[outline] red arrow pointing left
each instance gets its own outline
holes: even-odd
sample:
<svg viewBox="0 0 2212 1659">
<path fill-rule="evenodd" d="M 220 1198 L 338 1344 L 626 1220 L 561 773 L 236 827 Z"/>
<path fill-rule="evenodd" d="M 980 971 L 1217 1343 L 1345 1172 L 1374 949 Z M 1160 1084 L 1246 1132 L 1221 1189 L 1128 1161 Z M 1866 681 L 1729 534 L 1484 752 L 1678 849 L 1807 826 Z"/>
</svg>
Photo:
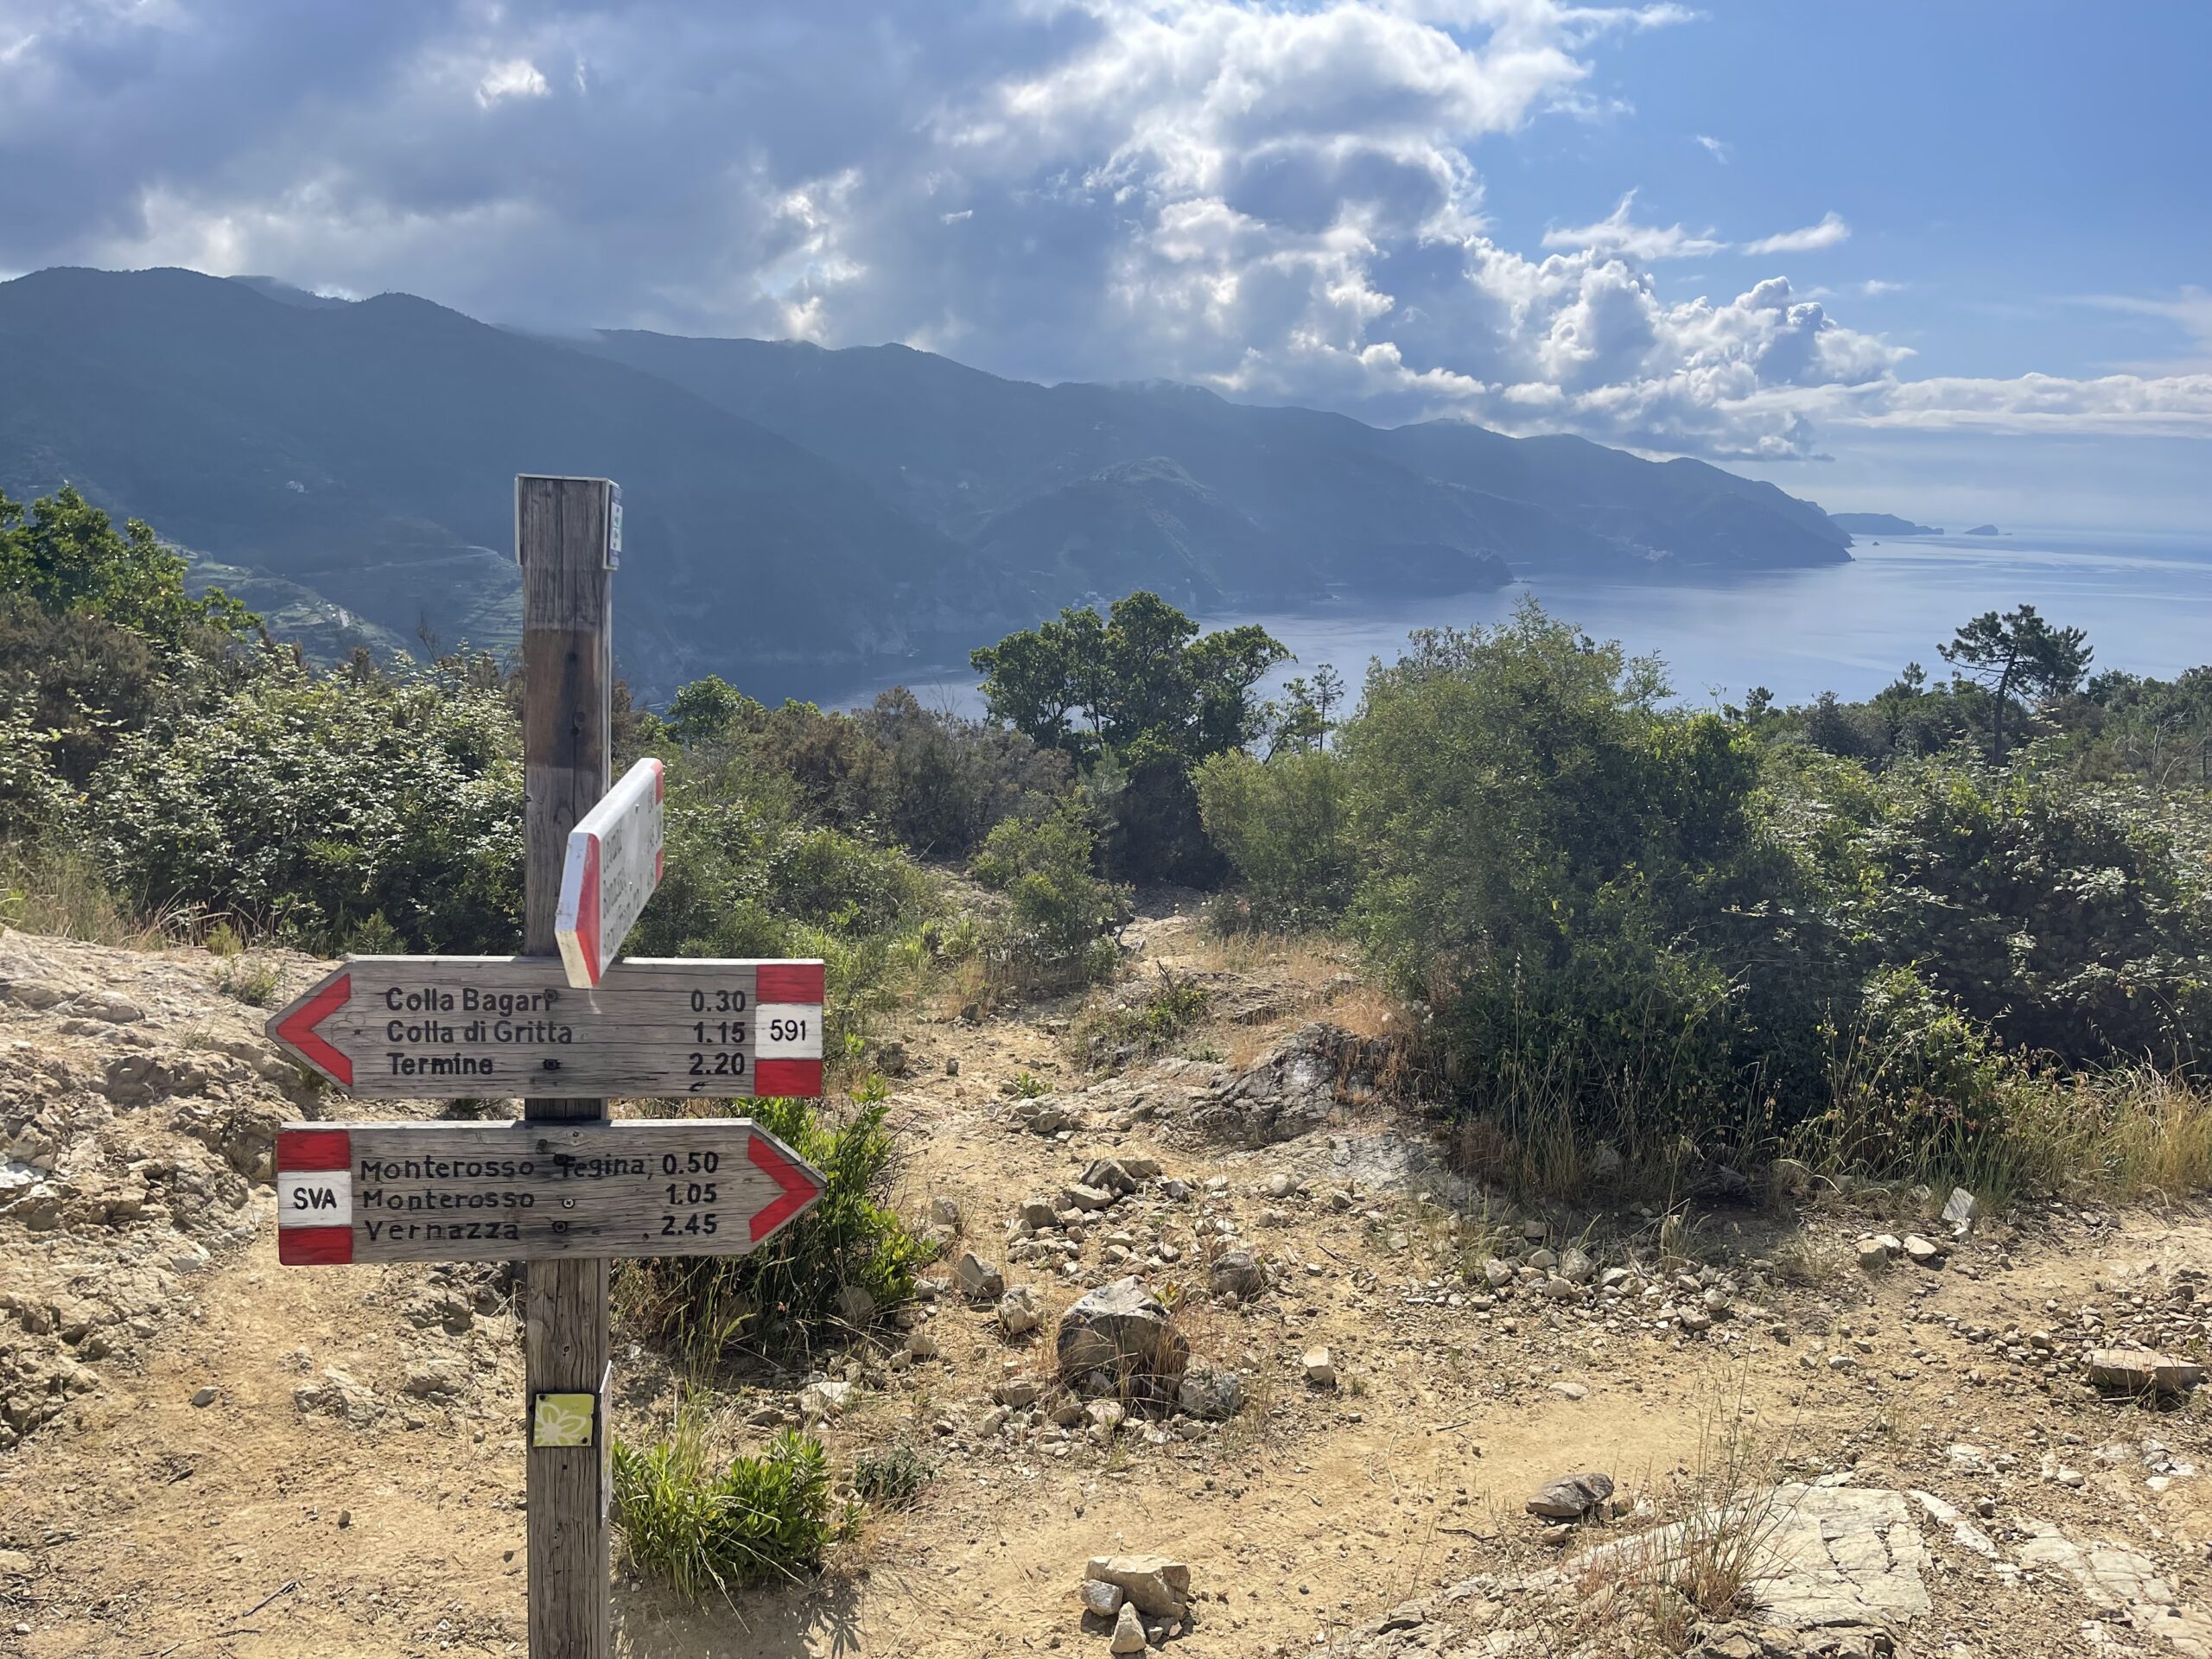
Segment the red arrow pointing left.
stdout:
<svg viewBox="0 0 2212 1659">
<path fill-rule="evenodd" d="M 351 1058 L 319 1035 L 316 1027 L 351 1001 L 351 974 L 341 974 L 316 992 L 276 1019 L 270 1027 L 272 1036 L 349 1088 L 354 1080 Z"/>
<path fill-rule="evenodd" d="M 821 1195 L 822 1189 L 809 1171 L 785 1155 L 777 1144 L 756 1130 L 749 1139 L 747 1151 L 750 1160 L 780 1186 L 782 1194 L 751 1217 L 750 1237 L 757 1244 L 809 1206 Z"/>
</svg>

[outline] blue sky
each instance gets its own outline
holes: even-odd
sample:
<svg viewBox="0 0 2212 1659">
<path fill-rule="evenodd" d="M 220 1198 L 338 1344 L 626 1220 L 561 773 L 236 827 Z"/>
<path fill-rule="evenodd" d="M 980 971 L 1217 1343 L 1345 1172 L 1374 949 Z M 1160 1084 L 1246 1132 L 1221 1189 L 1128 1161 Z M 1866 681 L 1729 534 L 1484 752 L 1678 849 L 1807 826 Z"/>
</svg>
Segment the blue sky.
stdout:
<svg viewBox="0 0 2212 1659">
<path fill-rule="evenodd" d="M 1939 521 L 2200 528 L 2212 475 L 2212 124 L 2199 82 L 2212 53 L 2212 6 L 1917 2 L 1572 4 L 1548 0 L 638 0 L 615 6 L 531 0 L 0 0 L 0 271 L 67 263 L 264 273 L 333 293 L 409 289 L 496 321 L 911 343 L 1032 379 L 1179 378 L 1243 398 L 1318 404 L 1385 423 L 1444 415 L 1716 460 L 1840 508 L 1887 508 Z"/>
</svg>

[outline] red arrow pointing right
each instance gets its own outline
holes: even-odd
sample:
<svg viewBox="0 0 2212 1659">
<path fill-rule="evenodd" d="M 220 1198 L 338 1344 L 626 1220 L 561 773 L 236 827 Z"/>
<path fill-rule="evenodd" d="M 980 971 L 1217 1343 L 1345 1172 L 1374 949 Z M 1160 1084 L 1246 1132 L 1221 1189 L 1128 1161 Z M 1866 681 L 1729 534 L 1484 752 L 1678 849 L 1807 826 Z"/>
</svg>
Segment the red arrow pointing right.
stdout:
<svg viewBox="0 0 2212 1659">
<path fill-rule="evenodd" d="M 751 1218 L 750 1236 L 757 1244 L 810 1205 L 823 1191 L 810 1173 L 784 1155 L 778 1147 L 757 1131 L 749 1139 L 747 1150 L 750 1161 L 777 1182 L 782 1194 Z"/>
<path fill-rule="evenodd" d="M 351 1058 L 317 1034 L 316 1027 L 351 1001 L 351 974 L 340 974 L 324 988 L 272 1022 L 271 1034 L 348 1087 L 354 1082 Z"/>
</svg>

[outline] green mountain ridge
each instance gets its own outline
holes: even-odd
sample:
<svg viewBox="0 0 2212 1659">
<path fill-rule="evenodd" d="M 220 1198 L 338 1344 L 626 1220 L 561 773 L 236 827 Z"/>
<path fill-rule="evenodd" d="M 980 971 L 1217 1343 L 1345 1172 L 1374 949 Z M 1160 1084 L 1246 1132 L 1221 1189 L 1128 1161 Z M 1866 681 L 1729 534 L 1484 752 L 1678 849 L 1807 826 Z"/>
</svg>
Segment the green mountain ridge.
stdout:
<svg viewBox="0 0 2212 1659">
<path fill-rule="evenodd" d="M 1122 464 L 1166 456 L 1279 541 L 1287 569 L 1273 599 L 1296 593 L 1300 572 L 1372 593 L 1376 548 L 1435 544 L 1500 557 L 1518 575 L 1566 568 L 1647 575 L 1718 567 L 1761 569 L 1846 561 L 1849 537 L 1812 504 L 1694 461 L 1654 462 L 1571 436 L 1516 439 L 1456 420 L 1382 429 L 1339 414 L 1293 407 L 1233 404 L 1205 390 L 1173 383 L 1037 385 L 1007 380 L 899 345 L 831 351 L 804 343 L 692 339 L 632 331 L 601 331 L 595 348 L 774 429 L 867 479 L 889 501 L 957 535 L 987 514 Z"/>
<path fill-rule="evenodd" d="M 1853 535 L 1904 537 L 1940 536 L 1945 533 L 1942 528 L 1923 525 L 1892 514 L 1862 512 L 1838 512 L 1828 515 L 1833 522 Z"/>
<path fill-rule="evenodd" d="M 0 488 L 22 498 L 72 480 L 100 505 L 148 519 L 164 537 L 261 577 L 289 582 L 393 634 L 496 647 L 512 643 L 519 623 L 512 541 L 512 478 L 522 471 L 612 476 L 623 483 L 631 545 L 616 626 L 616 649 L 633 683 L 654 693 L 716 668 L 873 659 L 912 649 L 936 626 L 965 636 L 976 616 L 1012 625 L 1035 611 L 1032 595 L 999 596 L 965 548 L 893 510 L 830 462 L 650 375 L 490 327 L 405 295 L 319 308 L 275 300 L 238 283 L 169 270 L 127 275 L 55 270 L 0 286 Z"/>
<path fill-rule="evenodd" d="M 70 480 L 110 512 L 139 517 L 262 604 L 277 628 L 321 656 L 417 639 L 504 648 L 517 628 L 511 480 L 519 471 L 611 476 L 624 486 L 628 546 L 616 639 L 625 673 L 649 696 L 704 673 L 807 689 L 906 660 L 945 660 L 1067 604 L 1149 587 L 1203 613 L 1298 604 L 1327 594 L 1382 600 L 1474 590 L 1551 569 L 1646 575 L 1769 569 L 1847 560 L 1849 536 L 1811 504 L 1695 461 L 1653 462 L 1573 438 L 1514 439 L 1457 421 L 1384 429 L 1323 410 L 1243 404 L 1175 383 L 1040 385 L 1006 379 L 899 346 L 848 348 L 611 331 L 569 340 L 498 328 L 406 294 L 336 301 L 267 279 L 52 269 L 0 285 L 0 489 L 25 499 Z"/>
</svg>

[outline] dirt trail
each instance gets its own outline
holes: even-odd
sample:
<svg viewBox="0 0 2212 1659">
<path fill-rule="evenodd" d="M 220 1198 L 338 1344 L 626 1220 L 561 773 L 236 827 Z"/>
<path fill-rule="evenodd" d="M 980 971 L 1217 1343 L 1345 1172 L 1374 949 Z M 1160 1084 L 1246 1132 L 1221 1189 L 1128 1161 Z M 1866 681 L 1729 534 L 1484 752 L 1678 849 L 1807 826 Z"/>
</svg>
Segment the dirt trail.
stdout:
<svg viewBox="0 0 2212 1659">
<path fill-rule="evenodd" d="M 1223 956 L 1173 918 L 1135 928 L 1147 957 L 1206 978 L 1216 1019 L 1103 1084 L 1080 1071 L 1060 1010 L 982 1023 L 918 1018 L 893 1118 L 905 1149 L 900 1207 L 959 1206 L 960 1240 L 1036 1293 L 1043 1328 L 1015 1340 L 949 1287 L 923 1310 L 940 1358 L 867 1362 L 842 1412 L 821 1429 L 836 1466 L 901 1434 L 924 1445 L 938 1473 L 912 1509 L 871 1514 L 818 1585 L 694 1610 L 626 1575 L 618 1584 L 619 1651 L 635 1656 L 942 1656 L 1107 1649 L 1079 1627 L 1076 1584 L 1086 1557 L 1124 1549 L 1181 1556 L 1200 1594 L 1197 1627 L 1168 1647 L 1196 1656 L 1287 1653 L 1357 1637 L 1398 1605 L 1481 1574 L 1504 1586 L 1560 1563 L 1522 1503 L 1554 1476 L 1591 1469 L 1659 1503 L 1734 1421 L 1783 1456 L 1793 1477 L 1934 1494 L 1981 1521 L 1999 1558 L 1980 1556 L 1925 1517 L 1931 1610 L 1911 1621 L 1902 1651 L 1942 1656 L 2190 1651 L 2156 1608 L 2102 1605 L 2086 1580 L 2033 1564 L 2035 1525 L 2139 1552 L 2181 1611 L 2212 1602 L 2212 1433 L 2205 1399 L 2159 1412 L 2101 1399 L 2028 1334 L 2136 1332 L 2203 1353 L 2205 1303 L 2176 1300 L 2212 1265 L 2212 1226 L 2197 1212 L 2053 1208 L 1983 1223 L 1941 1270 L 1861 1271 L 1853 1248 L 1866 1214 L 1784 1205 L 1714 1211 L 1690 1232 L 1691 1254 L 1711 1268 L 1694 1294 L 1649 1260 L 1650 1229 L 1598 1259 L 1634 1275 L 1554 1295 L 1517 1258 L 1575 1236 L 1586 1217 L 1555 1216 L 1550 1239 L 1520 1241 L 1503 1294 L 1427 1191 L 1452 1191 L 1421 1120 L 1344 1074 L 1318 1076 L 1300 1028 L 1317 1020 L 1372 1030 L 1376 1007 L 1325 954 Z M 494 1274 L 276 1268 L 266 1185 L 252 1185 L 205 1269 L 175 1277 L 145 1328 L 0 1462 L 0 1648 L 35 1658 L 520 1652 L 522 1529 L 519 1344 Z M 1001 1425 L 990 1395 L 1010 1375 L 1049 1374 L 1054 1320 L 1084 1290 L 1127 1271 L 1175 1294 L 1196 1352 L 1245 1376 L 1249 1402 L 1228 1425 L 1128 1426 L 1109 1445 Z M 1099 1156 L 1157 1160 L 1162 1173 L 1090 1227 L 1067 1274 L 1046 1239 L 1008 1244 L 1007 1225 L 1026 1196 L 1062 1192 Z M 1493 1627 L 1452 1626 L 1433 1652 L 1577 1651 L 1484 1591 L 1467 1599 Z M 648 1438 L 671 1396 L 661 1360 L 641 1350 L 618 1360 L 616 1431 Z M 1242 1305 L 1209 1295 L 1206 1260 L 1233 1243 L 1273 1264 L 1273 1287 Z M 7 946 L 71 984 L 124 969 L 122 954 L 12 938 Z M 18 1317 L 53 1281 L 22 1286 L 31 1237 L 0 1208 L 0 1303 Z M 791 1404 L 798 1378 L 732 1396 L 719 1425 L 734 1449 L 766 1432 L 747 1420 Z M 16 1000 L 7 1013 L 29 1046 L 110 1043 Z M 65 1225 L 36 1248 L 127 1251 L 130 1224 Z M 258 1012 L 223 1013 L 202 957 L 161 966 L 221 1019 L 249 1030 Z M 1259 1123 L 1289 1138 L 1256 1147 L 1224 1142 L 1222 1126 Z M 1307 1382 L 1305 1355 L 1328 1348 L 1337 1385 Z M 274 1085 L 241 1072 L 229 1110 Z M 1072 1116 L 1070 1128 L 1036 1133 L 1039 1107 Z M 137 1052 L 165 1052 L 158 1012 Z"/>
</svg>

